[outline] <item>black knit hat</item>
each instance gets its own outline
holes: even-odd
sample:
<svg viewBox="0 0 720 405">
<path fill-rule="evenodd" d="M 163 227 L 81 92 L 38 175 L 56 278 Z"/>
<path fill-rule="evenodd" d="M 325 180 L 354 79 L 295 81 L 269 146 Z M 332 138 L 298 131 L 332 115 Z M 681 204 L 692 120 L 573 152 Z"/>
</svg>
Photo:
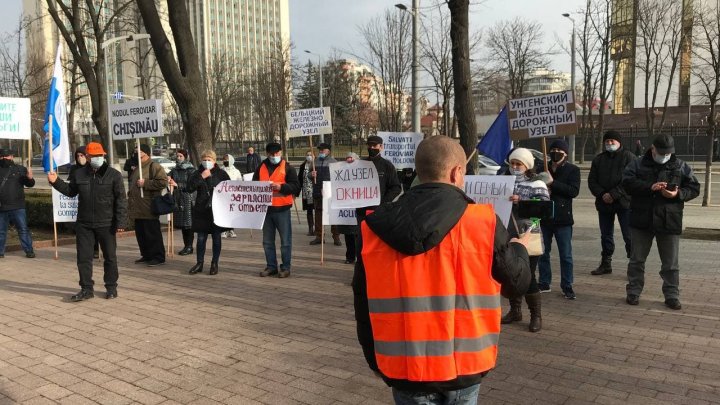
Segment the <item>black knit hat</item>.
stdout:
<svg viewBox="0 0 720 405">
<path fill-rule="evenodd" d="M 5 157 L 10 156 L 12 155 L 12 151 L 8 149 L 2 148 L 0 148 L 0 158 L 4 158 Z"/>
<path fill-rule="evenodd" d="M 383 144 L 383 140 L 382 137 L 376 135 L 372 135 L 367 138 L 367 145 L 381 145 Z"/>
<path fill-rule="evenodd" d="M 617 131 L 613 130 L 609 130 L 607 131 L 606 131 L 603 137 L 603 142 L 610 139 L 614 140 L 622 144 L 620 135 Z"/>
<path fill-rule="evenodd" d="M 276 142 L 272 142 L 267 144 L 265 149 L 267 154 L 273 154 L 278 152 L 282 150 L 282 146 L 278 143 Z"/>
<path fill-rule="evenodd" d="M 152 152 L 150 146 L 147 144 L 141 144 L 140 146 L 140 150 L 149 156 L 152 156 Z"/>
<path fill-rule="evenodd" d="M 672 136 L 665 134 L 661 135 L 658 135 L 654 140 L 652 144 L 658 154 L 670 154 L 675 153 L 674 140 Z"/>
<path fill-rule="evenodd" d="M 568 143 L 564 140 L 562 139 L 558 139 L 554 141 L 550 145 L 549 149 L 551 150 L 553 149 L 557 149 L 561 150 L 567 154 L 568 154 L 569 147 Z"/>
</svg>

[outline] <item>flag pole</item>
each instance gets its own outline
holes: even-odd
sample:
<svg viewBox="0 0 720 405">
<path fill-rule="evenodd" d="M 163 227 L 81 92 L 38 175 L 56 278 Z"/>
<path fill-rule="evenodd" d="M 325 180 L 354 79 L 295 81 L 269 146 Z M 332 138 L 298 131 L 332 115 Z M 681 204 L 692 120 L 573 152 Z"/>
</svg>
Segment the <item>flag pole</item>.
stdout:
<svg viewBox="0 0 720 405">
<path fill-rule="evenodd" d="M 172 212 L 168 214 L 168 248 L 167 255 L 173 258 L 174 246 L 173 223 L 173 214 Z M 169 186 L 170 196 L 173 192 L 173 186 Z"/>
<path fill-rule="evenodd" d="M 466 165 L 467 165 L 477 152 L 477 148 L 474 148 L 473 152 L 471 154 L 467 159 L 466 161 Z"/>
<path fill-rule="evenodd" d="M 548 167 L 547 156 L 547 148 L 546 137 L 542 137 L 543 156 L 544 168 L 545 172 L 549 173 Z"/>
<path fill-rule="evenodd" d="M 53 143 L 53 130 L 54 124 L 53 119 L 53 115 L 49 113 L 48 120 L 48 130 L 48 145 L 49 167 L 49 171 L 54 172 L 54 167 L 53 151 L 52 147 Z M 57 224 L 53 214 L 54 247 L 54 259 L 58 260 L 59 257 L 58 252 L 58 243 Z"/>
</svg>

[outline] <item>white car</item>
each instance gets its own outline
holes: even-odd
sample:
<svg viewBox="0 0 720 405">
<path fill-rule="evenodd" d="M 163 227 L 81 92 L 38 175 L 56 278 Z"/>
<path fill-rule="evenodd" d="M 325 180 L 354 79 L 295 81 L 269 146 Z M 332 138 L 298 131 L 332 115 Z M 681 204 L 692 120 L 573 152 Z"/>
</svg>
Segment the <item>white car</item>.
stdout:
<svg viewBox="0 0 720 405">
<path fill-rule="evenodd" d="M 159 156 L 152 156 L 151 159 L 156 163 L 160 164 L 164 169 L 166 173 L 166 174 L 170 172 L 176 165 L 177 164 L 173 161 L 165 157 Z"/>
</svg>

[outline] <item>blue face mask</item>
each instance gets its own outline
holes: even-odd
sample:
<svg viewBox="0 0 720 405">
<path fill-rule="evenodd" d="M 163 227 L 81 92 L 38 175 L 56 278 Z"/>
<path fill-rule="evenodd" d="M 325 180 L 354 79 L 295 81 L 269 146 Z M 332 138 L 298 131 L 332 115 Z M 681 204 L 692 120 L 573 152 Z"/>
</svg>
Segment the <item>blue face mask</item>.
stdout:
<svg viewBox="0 0 720 405">
<path fill-rule="evenodd" d="M 321 153 L 318 155 L 320 159 L 324 159 L 326 156 L 326 154 L 325 153 Z"/>
<path fill-rule="evenodd" d="M 210 170 L 214 167 L 215 163 L 209 160 L 205 160 L 201 162 L 203 166 L 204 167 L 208 170 Z"/>
<path fill-rule="evenodd" d="M 281 159 L 281 157 L 277 156 L 272 156 L 274 157 L 269 157 L 270 162 L 274 165 L 276 165 L 280 163 Z"/>
</svg>

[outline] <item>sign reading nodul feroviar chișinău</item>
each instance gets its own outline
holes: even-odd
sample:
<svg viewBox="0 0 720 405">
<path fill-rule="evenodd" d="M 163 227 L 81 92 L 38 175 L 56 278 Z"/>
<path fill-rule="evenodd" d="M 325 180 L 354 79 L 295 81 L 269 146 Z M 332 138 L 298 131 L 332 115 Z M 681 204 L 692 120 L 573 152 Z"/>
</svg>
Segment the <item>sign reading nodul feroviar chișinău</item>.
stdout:
<svg viewBox="0 0 720 405">
<path fill-rule="evenodd" d="M 163 136 L 162 101 L 155 99 L 150 100 L 142 100 L 110 105 L 110 129 L 113 140 L 130 140 L 140 138 L 146 138 Z"/>
<path fill-rule="evenodd" d="M 332 133 L 332 127 L 330 109 L 329 107 L 322 107 L 320 108 L 314 108 L 286 111 L 286 117 L 289 137 L 293 137 L 308 136 Z"/>
<path fill-rule="evenodd" d="M 577 124 L 575 108 L 574 95 L 572 91 L 561 92 L 508 100 L 508 119 L 511 139 L 517 140 L 555 136 L 568 136 L 577 134 Z"/>
<path fill-rule="evenodd" d="M 0 97 L 0 139 L 30 139 L 31 135 L 31 103 L 29 98 L 10 98 Z"/>
</svg>

